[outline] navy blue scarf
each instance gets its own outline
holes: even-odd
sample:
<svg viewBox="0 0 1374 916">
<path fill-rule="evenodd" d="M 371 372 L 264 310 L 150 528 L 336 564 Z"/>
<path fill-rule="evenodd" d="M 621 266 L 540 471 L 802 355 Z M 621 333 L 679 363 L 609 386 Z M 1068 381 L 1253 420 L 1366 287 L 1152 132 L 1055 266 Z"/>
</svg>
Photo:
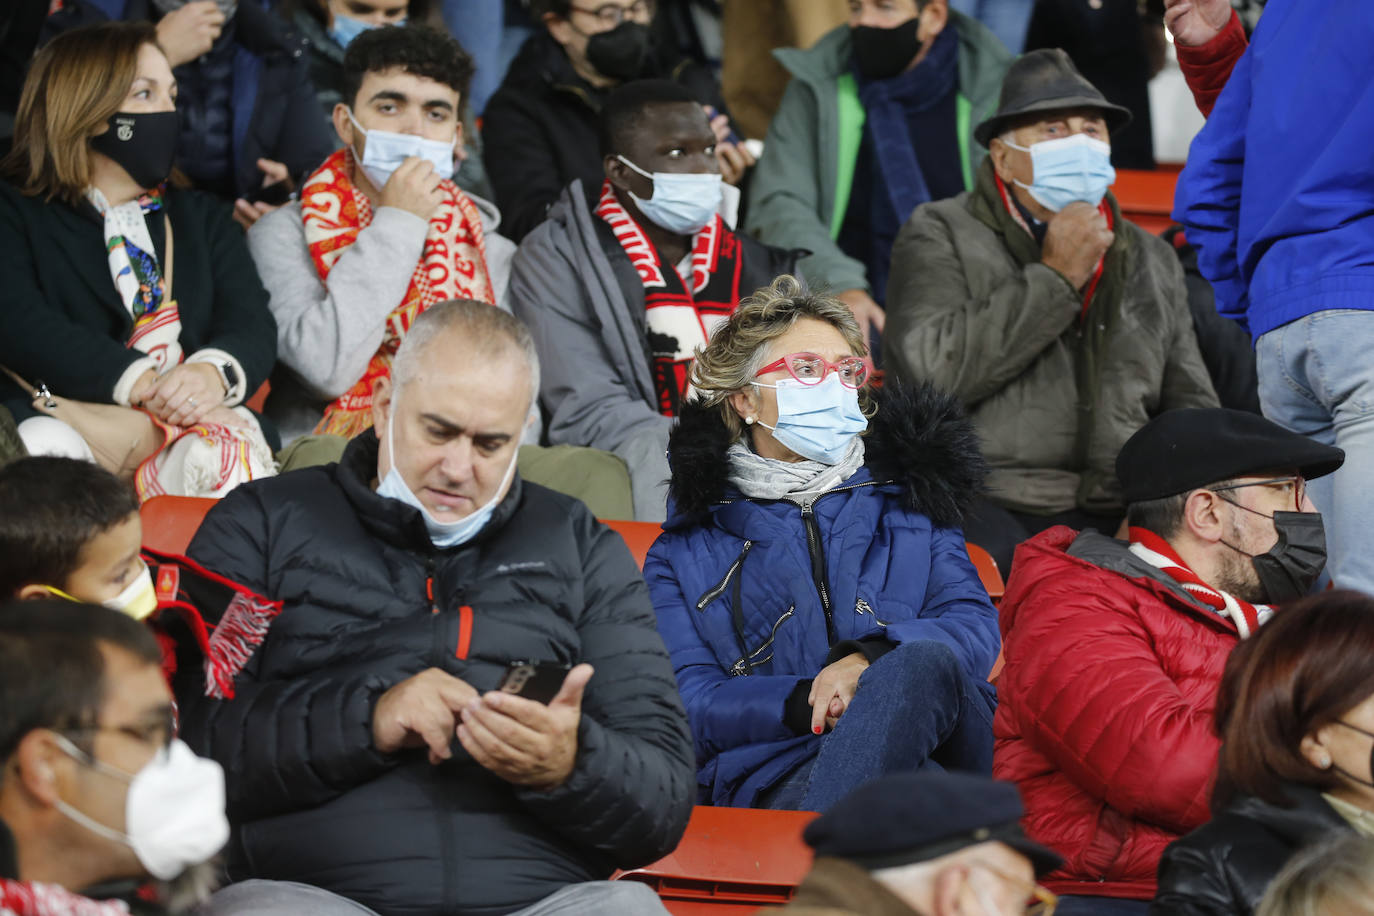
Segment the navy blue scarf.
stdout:
<svg viewBox="0 0 1374 916">
<path fill-rule="evenodd" d="M 963 138 L 954 137 L 955 118 L 931 131 L 930 115 L 945 107 L 952 116 L 958 78 L 958 37 L 955 28 L 946 28 L 936 37 L 926 57 L 910 71 L 882 80 L 858 80 L 860 100 L 866 112 L 865 130 L 870 143 L 872 175 L 869 184 L 871 196 L 869 203 L 870 238 L 881 263 L 886 265 L 895 236 L 916 207 L 931 200 L 933 196 L 917 155 L 917 143 L 951 145 L 956 151 Z M 869 277 L 873 289 L 881 296 L 887 277 Z M 958 178 L 962 186 L 962 166 Z"/>
</svg>

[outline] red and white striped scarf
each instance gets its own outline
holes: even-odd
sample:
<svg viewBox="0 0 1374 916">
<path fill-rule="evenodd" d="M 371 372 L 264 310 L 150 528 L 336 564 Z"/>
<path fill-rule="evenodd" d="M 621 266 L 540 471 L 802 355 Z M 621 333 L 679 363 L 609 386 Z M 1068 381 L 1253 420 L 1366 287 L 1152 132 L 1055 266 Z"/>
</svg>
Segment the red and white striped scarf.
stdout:
<svg viewBox="0 0 1374 916">
<path fill-rule="evenodd" d="M 693 238 L 689 276 L 680 275 L 675 265 L 664 264 L 657 249 L 639 224 L 620 203 L 610 182 L 605 180 L 594 214 L 607 223 L 637 272 L 644 289 L 647 327 L 652 354 L 652 371 L 661 414 L 675 417 L 688 395 L 690 371 L 696 352 L 705 346 L 713 330 L 726 321 L 737 306 L 741 295 L 742 247 L 739 239 L 716 214 Z"/>
<path fill-rule="evenodd" d="M 1274 609 L 1266 605 L 1255 605 L 1205 583 L 1183 561 L 1165 539 L 1146 529 L 1134 526 L 1129 528 L 1130 548 L 1131 553 L 1164 572 L 1181 585 L 1187 593 L 1215 610 L 1219 616 L 1232 622 L 1242 640 L 1249 636 L 1272 616 Z"/>
</svg>

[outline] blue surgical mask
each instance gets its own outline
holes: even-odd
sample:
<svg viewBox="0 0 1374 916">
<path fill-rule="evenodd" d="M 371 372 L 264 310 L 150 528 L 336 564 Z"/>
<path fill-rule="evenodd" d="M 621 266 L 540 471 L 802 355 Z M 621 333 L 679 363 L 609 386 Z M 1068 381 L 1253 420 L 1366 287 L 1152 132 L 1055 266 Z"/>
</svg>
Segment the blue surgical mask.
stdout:
<svg viewBox="0 0 1374 916">
<path fill-rule="evenodd" d="M 777 425 L 773 427 L 758 423 L 771 431 L 776 441 L 801 457 L 833 466 L 843 459 L 854 437 L 867 429 L 868 421 L 861 411 L 857 390 L 843 385 L 838 374 L 831 371 L 819 384 L 808 385 L 791 378 L 780 379 L 775 385 L 753 382 L 760 387 L 767 387 L 776 389 L 778 413 Z"/>
<path fill-rule="evenodd" d="M 630 192 L 630 197 L 645 217 L 664 229 L 680 235 L 692 235 L 704 228 L 720 210 L 723 196 L 721 175 L 713 173 L 684 173 L 646 172 L 621 155 L 617 155 L 618 159 L 629 168 L 653 182 L 652 198 L 642 199 Z"/>
<path fill-rule="evenodd" d="M 486 525 L 504 496 L 517 464 L 518 448 L 514 452 L 501 483 L 490 501 L 464 518 L 451 522 L 443 522 L 434 518 L 405 482 L 397 467 L 394 456 L 394 421 L 398 406 L 398 398 L 393 396 L 387 427 L 387 443 L 390 468 L 376 491 L 378 495 L 404 503 L 420 512 L 432 543 L 438 549 L 450 549 L 466 543 L 476 536 Z"/>
<path fill-rule="evenodd" d="M 416 157 L 430 161 L 440 178 L 450 179 L 454 170 L 454 147 L 457 139 L 446 142 L 427 139 L 419 136 L 385 131 L 378 129 L 368 130 L 362 127 L 349 109 L 348 115 L 355 129 L 362 133 L 366 141 L 360 164 L 368 178 L 379 191 L 384 186 L 394 172 L 407 158 Z M 355 157 L 358 151 L 354 148 Z"/>
<path fill-rule="evenodd" d="M 1117 176 L 1110 162 L 1110 144 L 1081 133 L 1067 137 L 1033 143 L 1028 149 L 1004 140 L 1010 148 L 1030 153 L 1033 167 L 1033 184 L 1016 183 L 1047 209 L 1058 212 L 1072 202 L 1081 201 L 1097 206 Z"/>
<path fill-rule="evenodd" d="M 346 49 L 353 39 L 364 32 L 377 27 L 373 24 L 351 17 L 335 13 L 333 17 L 333 23 L 329 31 L 330 37 L 342 48 Z"/>
</svg>

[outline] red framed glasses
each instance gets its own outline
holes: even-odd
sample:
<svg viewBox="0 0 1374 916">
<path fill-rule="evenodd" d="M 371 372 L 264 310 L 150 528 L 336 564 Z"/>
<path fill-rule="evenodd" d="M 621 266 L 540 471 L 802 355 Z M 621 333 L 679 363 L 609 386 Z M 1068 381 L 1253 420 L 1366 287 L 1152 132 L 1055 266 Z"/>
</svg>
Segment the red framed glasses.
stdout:
<svg viewBox="0 0 1374 916">
<path fill-rule="evenodd" d="M 818 385 L 832 371 L 836 373 L 845 387 L 856 389 L 862 387 L 870 377 L 872 369 L 871 363 L 867 358 L 855 356 L 845 357 L 836 362 L 830 362 L 820 355 L 809 352 L 800 352 L 787 355 L 763 367 L 756 373 L 755 378 L 786 368 L 792 378 L 805 385 Z"/>
</svg>

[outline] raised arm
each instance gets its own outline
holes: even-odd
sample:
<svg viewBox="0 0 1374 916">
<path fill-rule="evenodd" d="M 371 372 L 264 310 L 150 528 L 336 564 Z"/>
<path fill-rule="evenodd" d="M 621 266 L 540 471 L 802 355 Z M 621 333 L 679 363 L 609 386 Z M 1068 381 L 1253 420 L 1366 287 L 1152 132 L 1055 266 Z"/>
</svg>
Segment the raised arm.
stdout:
<svg viewBox="0 0 1374 916">
<path fill-rule="evenodd" d="M 1244 324 L 1248 303 L 1247 281 L 1237 257 L 1242 178 L 1244 173 L 1246 124 L 1251 104 L 1250 78 L 1252 55 L 1242 55 L 1207 122 L 1191 146 L 1187 164 L 1180 175 L 1176 189 L 1173 217 L 1184 225 L 1188 241 L 1198 249 L 1198 269 L 1213 286 L 1218 312 Z"/>
<path fill-rule="evenodd" d="M 429 224 L 418 216 L 396 207 L 378 207 L 371 222 L 332 266 L 327 281 L 321 279 L 308 249 L 300 209 L 294 206 L 282 208 L 260 219 L 247 234 L 248 246 L 265 285 L 271 290 L 271 311 L 276 317 L 280 360 L 300 378 L 310 392 L 325 400 L 338 397 L 358 381 L 381 345 L 388 315 L 404 300 L 414 269 L 420 258 Z"/>
<path fill-rule="evenodd" d="M 964 265 L 952 241 L 953 229 L 938 211 L 929 206 L 919 209 L 899 234 L 894 247 L 888 299 L 888 324 L 883 338 L 886 363 L 902 378 L 930 382 L 960 397 L 971 408 L 1018 377 L 1071 326 L 1081 313 L 1081 296 L 1061 273 L 1039 262 L 1028 264 L 999 285 L 976 295 L 969 287 L 968 276 L 978 271 L 977 265 Z"/>
</svg>

